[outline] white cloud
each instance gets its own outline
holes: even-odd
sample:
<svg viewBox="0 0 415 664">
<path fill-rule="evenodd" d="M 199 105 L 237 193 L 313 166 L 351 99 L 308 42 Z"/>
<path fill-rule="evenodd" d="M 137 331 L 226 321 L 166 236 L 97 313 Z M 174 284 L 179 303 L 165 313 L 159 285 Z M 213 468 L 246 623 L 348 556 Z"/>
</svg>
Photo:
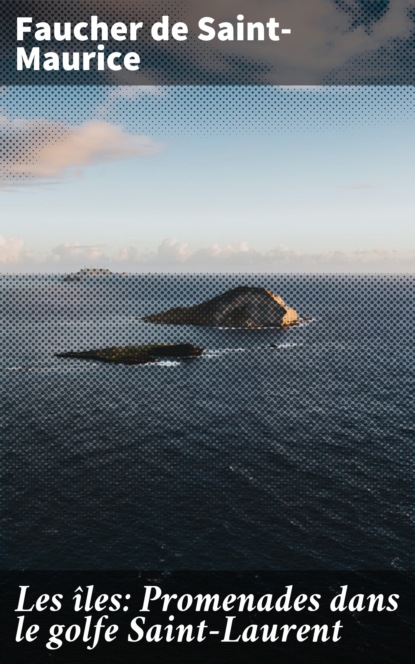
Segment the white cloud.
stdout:
<svg viewBox="0 0 415 664">
<path fill-rule="evenodd" d="M 50 257 L 47 259 L 53 261 L 60 266 L 65 265 L 75 265 L 94 264 L 108 260 L 103 251 L 101 246 L 97 245 L 82 245 L 78 243 L 68 243 L 64 244 L 61 244 L 53 248 Z"/>
<path fill-rule="evenodd" d="M 349 252 L 335 249 L 323 252 L 301 252 L 280 245 L 265 251 L 259 251 L 243 241 L 222 245 L 216 244 L 206 247 L 193 248 L 187 243 L 174 238 L 166 238 L 154 251 L 135 246 L 125 247 L 108 253 L 103 245 L 87 245 L 79 243 L 64 243 L 53 248 L 46 257 L 35 256 L 27 250 L 21 238 L 0 238 L 0 264 L 7 268 L 40 272 L 51 271 L 61 273 L 74 271 L 82 267 L 106 267 L 114 271 L 189 272 L 402 272 L 413 272 L 415 267 L 415 251 L 411 250 L 404 252 L 391 249 L 358 249 Z"/>
<path fill-rule="evenodd" d="M 0 177 L 7 180 L 14 177 L 41 178 L 55 178 L 64 176 L 69 170 L 82 168 L 98 163 L 152 155 L 159 151 L 160 147 L 151 137 L 126 133 L 120 126 L 102 121 L 90 121 L 78 127 L 43 119 L 27 120 L 16 119 L 11 121 L 6 117 L 0 117 L 0 134 L 2 146 L 0 161 Z"/>
<path fill-rule="evenodd" d="M 182 242 L 174 238 L 169 238 L 163 240 L 159 246 L 157 252 L 157 259 L 165 263 L 174 262 L 183 263 L 187 261 L 191 258 L 192 254 L 188 244 L 186 242 Z"/>
<path fill-rule="evenodd" d="M 113 262 L 117 264 L 126 264 L 133 265 L 138 264 L 145 265 L 149 259 L 150 255 L 146 250 L 141 250 L 136 247 L 124 247 L 113 256 Z"/>
<path fill-rule="evenodd" d="M 22 238 L 13 236 L 9 237 L 0 236 L 0 265 L 5 266 L 10 266 L 18 264 L 31 263 L 32 255 L 26 250 L 24 241 Z"/>
<path fill-rule="evenodd" d="M 386 271 L 406 272 L 413 271 L 415 264 L 415 251 L 402 252 L 382 249 L 347 251 L 336 250 L 311 253 L 301 252 L 280 246 L 264 251 L 259 251 L 243 241 L 222 245 L 216 244 L 203 248 L 191 248 L 187 242 L 182 242 L 174 238 L 164 239 L 156 251 L 146 251 L 131 247 L 125 247 L 112 258 L 111 263 L 114 269 L 178 271 L 254 271 L 337 272 L 342 271 L 363 272 L 367 271 L 378 272 Z"/>
</svg>

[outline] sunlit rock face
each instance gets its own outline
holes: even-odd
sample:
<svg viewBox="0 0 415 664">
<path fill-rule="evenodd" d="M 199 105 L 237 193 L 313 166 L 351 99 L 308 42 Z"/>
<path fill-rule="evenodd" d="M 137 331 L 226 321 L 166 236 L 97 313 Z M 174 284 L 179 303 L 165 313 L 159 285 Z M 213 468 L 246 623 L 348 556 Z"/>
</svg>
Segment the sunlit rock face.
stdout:
<svg viewBox="0 0 415 664">
<path fill-rule="evenodd" d="M 249 328 L 278 327 L 296 324 L 299 320 L 297 312 L 293 308 L 287 306 L 281 297 L 264 288 L 256 287 L 241 286 L 230 290 L 216 297 L 191 307 L 177 307 L 164 312 L 144 316 L 145 321 L 155 323 L 183 325 L 196 325 L 222 327 Z"/>
</svg>

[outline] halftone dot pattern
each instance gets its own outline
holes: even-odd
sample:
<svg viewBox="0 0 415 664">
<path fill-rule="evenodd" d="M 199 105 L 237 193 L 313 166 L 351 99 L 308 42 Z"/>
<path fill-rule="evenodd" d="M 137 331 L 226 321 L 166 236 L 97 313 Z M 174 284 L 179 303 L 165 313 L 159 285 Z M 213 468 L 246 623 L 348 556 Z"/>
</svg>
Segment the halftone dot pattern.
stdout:
<svg viewBox="0 0 415 664">
<path fill-rule="evenodd" d="M 48 175 L 47 171 L 42 173 L 37 166 L 39 153 L 65 139 L 69 133 L 69 127 L 61 122 L 50 122 L 44 119 L 37 119 L 32 122 L 26 122 L 19 119 L 7 121 L 0 126 L 0 145 L 1 149 L 0 166 L 0 178 L 6 181 L 10 180 L 17 181 L 30 179 L 30 174 L 37 174 L 41 177 Z"/>
<path fill-rule="evenodd" d="M 39 161 L 47 148 L 52 148 L 72 135 L 76 128 L 95 121 L 108 123 L 125 128 L 128 133 L 166 139 L 177 136 L 264 135 L 292 132 L 324 132 L 336 129 L 345 130 L 358 126 L 388 126 L 407 123 L 413 116 L 415 109 L 415 87 L 361 87 L 351 88 L 321 87 L 308 90 L 281 89 L 262 86 L 227 88 L 211 86 L 201 87 L 112 88 L 96 86 L 77 88 L 39 86 L 30 88 L 6 88 L 0 98 L 3 120 L 0 126 L 0 176 L 4 181 L 48 179 L 52 176 L 43 160 L 40 168 Z"/>
<path fill-rule="evenodd" d="M 320 0 L 309 2 L 302 13 L 301 2 L 294 17 L 287 3 L 278 1 L 261 3 L 252 19 L 262 21 L 264 25 L 272 17 L 279 19 L 279 40 L 265 38 L 254 43 L 244 40 L 222 40 L 216 37 L 214 41 L 200 39 L 199 19 L 206 15 L 204 4 L 185 0 L 173 3 L 160 0 L 139 3 L 123 0 L 116 4 L 100 0 L 76 3 L 63 0 L 59 3 L 42 0 L 16 0 L 11 4 L 3 3 L 1 31 L 3 60 L 0 85 L 82 85 L 93 84 L 128 85 L 319 85 L 414 85 L 414 15 L 411 3 L 402 3 L 398 9 L 392 3 L 367 0 L 352 2 L 337 0 L 322 5 Z M 87 41 L 79 41 L 72 37 L 67 41 L 59 39 L 44 43 L 51 47 L 39 54 L 39 69 L 22 66 L 21 71 L 17 70 L 16 29 L 17 17 L 32 17 L 34 26 L 39 22 L 75 25 L 82 22 L 92 21 L 92 15 L 110 25 L 122 21 L 126 26 L 139 20 L 144 24 L 139 41 L 120 41 L 98 30 L 94 37 L 88 27 Z M 139 72 L 99 70 L 97 53 L 100 38 L 105 44 L 104 54 L 138 52 L 141 58 Z M 151 27 L 164 15 L 170 16 L 170 24 L 184 21 L 189 27 L 188 39 L 184 42 L 175 40 L 157 41 L 151 37 Z M 216 3 L 209 8 L 215 22 L 215 36 L 222 21 L 238 24 L 238 2 Z M 70 55 L 70 67 L 74 67 L 72 54 L 94 53 L 87 72 L 83 68 L 64 70 L 61 62 L 63 53 Z M 44 70 L 43 55 L 55 52 L 61 69 Z M 29 53 L 40 44 L 30 32 L 18 45 Z M 291 30 L 287 22 L 293 22 L 292 36 L 282 35 L 283 26 Z M 317 40 L 309 42 L 306 34 L 313 31 Z"/>
<path fill-rule="evenodd" d="M 62 275 L 4 275 L 1 280 L 3 366 L 2 419 L 4 503 L 2 512 L 6 568 L 141 568 L 410 569 L 414 527 L 411 521 L 413 414 L 413 276 L 381 276 L 243 275 L 148 275 L 128 277 L 88 277 L 65 282 Z M 168 52 L 145 45 L 142 58 L 154 65 L 148 83 L 157 87 L 135 88 L 130 81 L 74 74 L 17 76 L 14 67 L 16 6 L 20 15 L 56 13 L 56 2 L 12 3 L 2 7 L 2 51 L 6 63 L 0 84 L 13 87 L 0 98 L 7 115 L 0 124 L 1 146 L 0 176 L 7 182 L 18 179 L 49 180 L 48 170 L 39 170 L 39 153 L 70 136 L 73 128 L 92 119 L 125 124 L 129 132 L 160 136 L 290 132 L 410 120 L 414 110 L 414 30 L 316 79 L 326 87 L 286 90 L 269 86 L 270 70 L 267 61 L 211 51 L 211 60 L 204 60 L 197 45 L 185 50 L 173 45 Z M 248 330 L 229 327 L 166 327 L 138 320 L 143 315 L 197 303 L 241 284 L 266 287 L 280 295 L 306 319 L 302 325 L 285 329 Z M 132 344 L 192 343 L 204 350 L 202 357 L 189 360 L 170 358 L 142 366 L 125 366 L 55 357 L 55 353 Z M 362 29 L 368 35 L 387 14 L 390 2 L 334 2 L 350 21 L 350 30 Z M 81 20 L 75 4 L 60 4 L 67 20 Z M 122 18 L 111 2 L 99 2 L 96 11 Z M 178 21 L 183 17 L 181 4 L 174 6 Z M 384 85 L 396 85 L 386 95 Z"/>
<path fill-rule="evenodd" d="M 6 568 L 69 568 L 311 569 L 410 569 L 413 534 L 410 504 L 412 494 L 414 277 L 409 275 L 174 274 L 108 275 L 85 271 L 71 275 L 4 275 L 1 280 L 2 344 L 3 529 Z M 214 327 L 209 316 L 198 321 L 209 325 L 167 325 L 144 320 L 145 315 L 191 306 L 241 286 L 259 288 L 249 306 L 255 310 L 255 297 L 264 298 L 264 287 L 279 295 L 300 315 L 300 325 L 281 327 L 238 327 L 238 321 L 250 326 L 250 309 L 242 302 Z M 156 357 L 154 362 L 136 366 L 57 357 L 61 353 L 119 346 L 189 342 L 204 351 L 194 359 Z"/>
</svg>

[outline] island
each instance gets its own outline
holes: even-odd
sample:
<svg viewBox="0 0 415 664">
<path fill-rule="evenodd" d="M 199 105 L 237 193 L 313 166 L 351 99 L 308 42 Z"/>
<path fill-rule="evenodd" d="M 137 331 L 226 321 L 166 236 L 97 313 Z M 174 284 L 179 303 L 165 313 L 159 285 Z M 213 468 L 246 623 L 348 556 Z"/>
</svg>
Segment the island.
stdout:
<svg viewBox="0 0 415 664">
<path fill-rule="evenodd" d="M 300 320 L 296 310 L 286 305 L 282 298 L 268 289 L 261 287 L 239 286 L 206 301 L 189 307 L 175 307 L 163 312 L 144 315 L 142 320 L 152 323 L 176 325 L 208 326 L 230 328 L 251 328 L 284 327 L 298 324 Z"/>
<path fill-rule="evenodd" d="M 196 347 L 189 343 L 177 344 L 171 344 L 167 343 L 158 345 L 144 345 L 116 346 L 98 349 L 83 351 L 72 351 L 54 354 L 56 357 L 61 358 L 92 360 L 104 362 L 131 365 L 137 365 L 155 362 L 161 358 L 188 359 L 198 357 L 203 353 L 203 349 Z"/>
<path fill-rule="evenodd" d="M 112 273 L 109 269 L 105 268 L 83 268 L 75 273 L 68 274 L 63 277 L 63 282 L 74 282 L 81 281 L 88 278 L 104 278 L 109 277 L 120 276 L 124 277 L 131 276 L 130 273 L 125 272 L 119 273 Z"/>
</svg>

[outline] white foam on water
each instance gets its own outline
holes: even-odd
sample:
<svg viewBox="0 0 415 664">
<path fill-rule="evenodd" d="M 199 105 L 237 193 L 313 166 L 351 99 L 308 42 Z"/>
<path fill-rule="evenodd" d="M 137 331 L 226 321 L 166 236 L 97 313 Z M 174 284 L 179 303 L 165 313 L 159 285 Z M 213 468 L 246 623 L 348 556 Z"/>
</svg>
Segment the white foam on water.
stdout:
<svg viewBox="0 0 415 664">
<path fill-rule="evenodd" d="M 158 361 L 150 364 L 153 366 L 171 367 L 180 366 L 180 362 L 179 361 L 171 360 L 161 360 L 163 361 Z"/>
<path fill-rule="evenodd" d="M 223 349 L 212 349 L 204 351 L 204 352 L 202 357 L 208 359 L 213 359 L 221 356 L 221 355 L 239 352 L 244 352 L 249 349 L 245 348 L 225 348 Z"/>
<path fill-rule="evenodd" d="M 276 349 L 294 348 L 295 347 L 302 346 L 303 344 L 301 343 L 294 342 L 290 343 L 285 343 L 272 345 L 271 348 Z"/>
</svg>

